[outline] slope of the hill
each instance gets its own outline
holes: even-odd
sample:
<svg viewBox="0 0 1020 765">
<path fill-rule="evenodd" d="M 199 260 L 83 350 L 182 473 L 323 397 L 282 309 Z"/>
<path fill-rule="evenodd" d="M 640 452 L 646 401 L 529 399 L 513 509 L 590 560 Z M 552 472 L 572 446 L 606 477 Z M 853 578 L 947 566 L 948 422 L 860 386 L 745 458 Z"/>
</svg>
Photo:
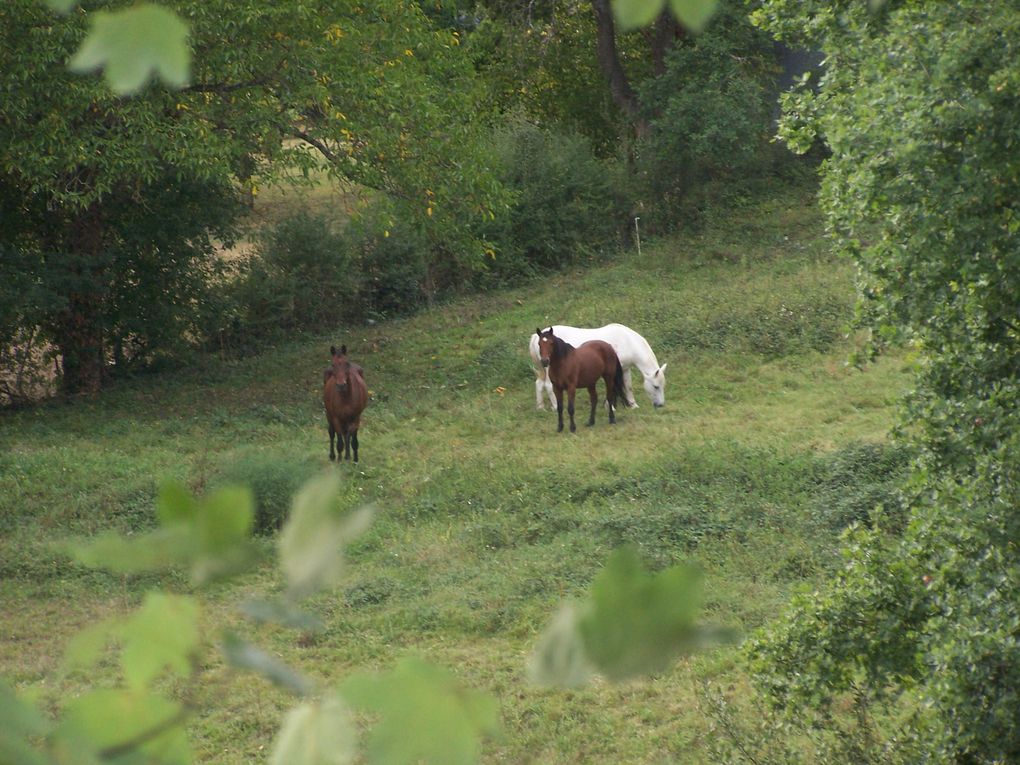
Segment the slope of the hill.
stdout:
<svg viewBox="0 0 1020 765">
<path fill-rule="evenodd" d="M 582 592 L 616 545 L 633 542 L 654 567 L 685 559 L 704 567 L 711 618 L 747 632 L 773 616 L 794 588 L 829 575 L 842 526 L 865 517 L 903 461 L 885 438 L 906 379 L 904 360 L 891 357 L 861 373 L 844 365 L 854 339 L 845 336 L 853 302 L 851 268 L 827 255 L 820 219 L 807 194 L 756 202 L 701 233 L 650 244 L 607 265 L 559 274 L 385 324 L 347 327 L 233 360 L 208 359 L 198 367 L 149 376 L 115 388 L 96 403 L 51 406 L 0 416 L 0 610 L 4 615 L 0 674 L 56 705 L 90 683 L 112 684 L 110 664 L 97 677 L 52 672 L 68 639 L 86 623 L 129 609 L 153 586 L 186 587 L 174 577 L 134 579 L 89 572 L 70 563 L 51 543 L 70 535 L 149 528 L 158 483 L 172 476 L 198 491 L 233 478 L 250 477 L 271 512 L 299 477 L 327 468 L 341 471 L 350 506 L 374 502 L 378 512 L 372 529 L 355 544 L 344 587 L 312 604 L 328 626 L 324 634 L 301 641 L 283 630 L 243 628 L 318 680 L 336 683 L 355 669 L 385 667 L 413 652 L 455 669 L 464 682 L 499 697 L 505 734 L 486 747 L 486 762 L 710 762 L 713 722 L 697 689 L 709 677 L 738 696 L 746 681 L 729 647 L 685 663 L 647 683 L 563 693 L 530 688 L 523 679 L 524 657 L 560 599 Z M 527 342 L 534 327 L 555 323 L 594 326 L 620 321 L 643 332 L 667 369 L 666 408 L 654 411 L 636 380 L 639 409 L 621 411 L 613 428 L 600 410 L 595 427 L 557 435 L 554 414 L 536 411 Z M 215 665 L 196 694 L 192 736 L 201 762 L 261 762 L 288 701 L 280 691 Z M 365 368 L 372 399 L 361 430 L 361 465 L 329 466 L 320 378 L 330 344 L 342 342 Z M 268 569 L 208 596 L 207 636 L 211 645 L 224 623 L 238 624 L 236 602 L 279 585 Z"/>
</svg>

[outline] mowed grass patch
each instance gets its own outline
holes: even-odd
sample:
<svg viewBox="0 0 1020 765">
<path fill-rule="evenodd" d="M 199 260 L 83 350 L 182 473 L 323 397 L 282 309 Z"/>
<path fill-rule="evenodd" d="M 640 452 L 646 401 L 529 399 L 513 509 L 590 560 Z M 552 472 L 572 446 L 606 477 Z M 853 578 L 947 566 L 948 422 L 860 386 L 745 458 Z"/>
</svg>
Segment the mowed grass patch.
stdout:
<svg viewBox="0 0 1020 765">
<path fill-rule="evenodd" d="M 53 708 L 87 682 L 113 683 L 112 662 L 103 663 L 96 678 L 61 677 L 45 669 L 84 622 L 128 611 L 149 588 L 190 589 L 178 576 L 127 578 L 84 570 L 50 546 L 57 539 L 112 529 L 130 534 L 153 525 L 152 501 L 162 480 L 177 479 L 199 494 L 230 478 L 252 474 L 276 514 L 294 476 L 329 469 L 341 474 L 345 506 L 375 505 L 375 524 L 348 549 L 349 569 L 340 588 L 307 604 L 327 625 L 317 636 L 244 623 L 235 605 L 245 598 L 274 593 L 283 585 L 271 566 L 202 596 L 207 645 L 230 625 L 327 686 L 363 669 L 386 669 L 411 652 L 452 667 L 464 682 L 498 697 L 506 733 L 486 748 L 486 762 L 708 762 L 711 723 L 698 703 L 696 686 L 707 677 L 738 688 L 746 683 L 730 647 L 678 665 L 659 678 L 619 688 L 601 683 L 570 693 L 533 688 L 523 680 L 526 655 L 562 599 L 581 596 L 614 547 L 633 543 L 653 568 L 691 561 L 705 569 L 706 618 L 747 631 L 767 622 L 797 587 L 808 586 L 831 573 L 843 522 L 867 520 L 871 503 L 884 501 L 903 462 L 885 441 L 894 407 L 907 382 L 908 362 L 894 355 L 861 372 L 844 365 L 853 340 L 845 332 L 853 301 L 851 268 L 826 256 L 818 216 L 802 198 L 764 201 L 734 217 L 732 225 L 687 239 L 644 243 L 642 254 L 440 306 L 418 316 L 371 326 L 347 326 L 234 360 L 203 359 L 193 366 L 119 385 L 95 402 L 0 415 L 0 604 L 14 640 L 0 654 L 0 673 L 38 691 Z M 584 427 L 588 394 L 580 394 L 578 433 L 557 433 L 555 413 L 536 410 L 527 342 L 534 328 L 554 323 L 596 325 L 619 320 L 645 333 L 667 370 L 666 408 L 655 411 L 635 378 L 639 409 L 621 411 L 611 428 L 600 405 L 593 428 Z M 216 658 L 205 667 L 191 734 L 201 762 L 237 763 L 263 759 L 288 698 L 255 678 L 231 673 Z M 365 368 L 371 398 L 361 426 L 361 464 L 330 464 L 321 400 L 322 371 L 331 345 L 343 343 Z"/>
</svg>

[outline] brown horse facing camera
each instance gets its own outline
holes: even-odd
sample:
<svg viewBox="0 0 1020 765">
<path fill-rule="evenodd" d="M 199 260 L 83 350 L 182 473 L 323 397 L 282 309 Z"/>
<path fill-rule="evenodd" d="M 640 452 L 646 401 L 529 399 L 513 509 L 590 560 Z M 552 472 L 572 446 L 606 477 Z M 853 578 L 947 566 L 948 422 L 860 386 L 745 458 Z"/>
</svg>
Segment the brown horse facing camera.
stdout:
<svg viewBox="0 0 1020 765">
<path fill-rule="evenodd" d="M 324 371 L 323 397 L 330 438 L 329 457 L 331 461 L 336 458 L 350 460 L 353 452 L 353 462 L 358 463 L 358 431 L 360 424 L 360 417 L 367 404 L 367 390 L 362 367 L 348 360 L 346 346 L 342 345 L 338 352 L 334 346 L 330 350 L 332 358 L 331 366 Z M 334 436 L 336 436 L 336 453 L 334 449 Z"/>
<path fill-rule="evenodd" d="M 597 400 L 596 384 L 600 377 L 604 380 L 606 388 L 606 399 L 609 405 L 609 423 L 615 425 L 615 409 L 617 397 L 623 390 L 623 370 L 616 353 L 610 344 L 600 340 L 587 341 L 576 348 L 554 334 L 552 328 L 545 331 L 537 330 L 540 362 L 547 370 L 557 404 L 558 422 L 557 432 L 563 432 L 563 392 L 567 391 L 570 431 L 575 433 L 574 410 L 576 388 L 588 388 L 591 408 L 588 426 L 594 425 Z"/>
</svg>

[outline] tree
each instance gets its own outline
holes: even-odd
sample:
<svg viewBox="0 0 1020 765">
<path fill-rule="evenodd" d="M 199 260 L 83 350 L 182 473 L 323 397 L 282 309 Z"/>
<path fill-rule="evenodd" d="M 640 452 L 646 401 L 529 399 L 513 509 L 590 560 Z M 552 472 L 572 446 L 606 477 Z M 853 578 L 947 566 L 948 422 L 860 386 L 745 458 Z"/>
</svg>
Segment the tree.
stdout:
<svg viewBox="0 0 1020 765">
<path fill-rule="evenodd" d="M 317 172 L 389 194 L 436 246 L 438 256 L 470 261 L 483 253 L 473 238 L 472 223 L 490 213 L 499 187 L 479 163 L 469 119 L 474 101 L 472 73 L 450 32 L 434 30 L 415 4 L 395 0 L 349 3 L 178 2 L 172 8 L 189 24 L 194 57 L 192 83 L 175 92 L 153 87 L 130 99 L 114 97 L 98 79 L 71 74 L 64 65 L 84 35 L 87 20 L 106 3 L 91 3 L 65 17 L 57 16 L 34 0 L 16 0 L 0 9 L 0 36 L 4 110 L 0 122 L 0 201 L 3 205 L 2 241 L 19 252 L 20 275 L 52 296 L 51 310 L 20 312 L 41 322 L 62 356 L 62 383 L 66 394 L 94 394 L 101 386 L 112 350 L 111 315 L 138 317 L 142 293 L 162 294 L 158 283 L 200 285 L 202 272 L 211 268 L 215 241 L 230 237 L 239 189 L 254 183 L 301 182 Z M 181 292 L 169 297 L 178 310 L 193 305 L 200 295 Z M 6 278 L 15 264 L 5 259 Z"/>
<path fill-rule="evenodd" d="M 786 41 L 818 46 L 827 56 L 819 92 L 806 90 L 788 99 L 782 135 L 802 150 L 821 137 L 832 153 L 823 166 L 823 201 L 837 245 L 859 264 L 860 322 L 874 329 L 873 352 L 892 340 L 909 344 L 918 356 L 917 384 L 905 407 L 902 437 L 917 444 L 922 453 L 910 485 L 911 522 L 901 538 L 875 531 L 857 532 L 849 539 L 846 568 L 829 588 L 796 600 L 787 616 L 757 640 L 754 652 L 761 682 L 774 699 L 804 712 L 821 701 L 822 713 L 841 692 L 897 700 L 920 711 L 913 742 L 930 762 L 1009 763 L 1020 757 L 1016 711 L 1020 706 L 1020 555 L 1017 550 L 1020 424 L 1020 222 L 1016 210 L 1020 181 L 1016 125 L 1020 123 L 1020 4 L 912 2 L 865 3 L 768 1 L 759 13 L 759 21 Z"/>
</svg>

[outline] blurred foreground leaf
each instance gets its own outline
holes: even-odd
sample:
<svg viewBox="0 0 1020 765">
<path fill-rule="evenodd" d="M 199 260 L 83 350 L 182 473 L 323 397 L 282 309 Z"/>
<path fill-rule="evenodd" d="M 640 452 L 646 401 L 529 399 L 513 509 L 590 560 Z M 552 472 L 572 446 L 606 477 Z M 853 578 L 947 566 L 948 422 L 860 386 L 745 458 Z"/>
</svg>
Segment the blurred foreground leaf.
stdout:
<svg viewBox="0 0 1020 765">
<path fill-rule="evenodd" d="M 90 692 L 70 702 L 56 734 L 58 751 L 63 748 L 68 762 L 86 762 L 93 758 L 113 762 L 150 762 L 165 765 L 186 765 L 191 762 L 191 754 L 183 724 L 185 715 L 181 705 L 143 692 L 120 689 L 101 689 Z"/>
<path fill-rule="evenodd" d="M 198 643 L 198 607 L 191 598 L 158 592 L 147 593 L 143 606 L 125 624 L 121 633 L 124 641 L 122 663 L 125 679 L 130 687 L 140 689 L 146 687 L 166 669 L 179 676 L 187 676 L 191 673 L 193 659 Z"/>
<path fill-rule="evenodd" d="M 431 763 L 435 765 L 467 765 L 479 759 L 482 736 L 494 734 L 498 729 L 498 708 L 495 700 L 482 693 L 461 688 L 452 673 L 416 658 L 406 658 L 387 674 L 375 676 L 359 675 L 350 678 L 343 686 L 343 695 L 353 707 L 379 714 L 380 719 L 370 734 L 367 751 L 369 761 L 375 765 L 411 765 L 417 763 Z"/>
<path fill-rule="evenodd" d="M 302 696 L 307 695 L 313 690 L 312 683 L 280 660 L 262 649 L 244 640 L 232 632 L 226 632 L 223 637 L 222 646 L 223 653 L 230 666 L 255 672 L 281 687 Z"/>
<path fill-rule="evenodd" d="M 356 732 L 345 704 L 340 698 L 334 695 L 318 701 L 303 703 L 289 712 L 275 741 L 269 761 L 270 765 L 345 765 L 354 761 L 356 753 Z"/>
<path fill-rule="evenodd" d="M 666 5 L 666 0 L 612 0 L 613 16 L 621 31 L 628 31 L 650 25 L 659 17 Z M 669 6 L 673 14 L 685 28 L 693 32 L 701 32 L 716 10 L 718 0 L 669 0 Z"/>
<path fill-rule="evenodd" d="M 670 0 L 670 6 L 674 14 L 684 27 L 694 32 L 702 31 L 715 12 L 719 0 Z"/>
<path fill-rule="evenodd" d="M 360 534 L 370 523 L 372 514 L 370 510 L 364 509 L 344 514 L 339 506 L 339 480 L 334 474 L 326 474 L 305 484 L 293 500 L 290 515 L 280 534 L 279 543 L 280 562 L 288 583 L 288 596 L 293 599 L 301 599 L 324 587 L 337 582 L 343 568 L 342 545 Z"/>
<path fill-rule="evenodd" d="M 582 686 L 590 680 L 595 670 L 585 651 L 583 640 L 578 627 L 578 613 L 576 604 L 568 603 L 563 605 L 549 626 L 543 633 L 538 644 L 529 661 L 527 672 L 529 680 L 538 684 L 569 688 Z"/>
<path fill-rule="evenodd" d="M 38 752 L 30 745 L 29 741 L 46 734 L 50 726 L 34 706 L 17 695 L 12 688 L 0 681 L 0 762 L 8 762 L 26 765 L 49 762 L 48 758 Z"/>
<path fill-rule="evenodd" d="M 82 46 L 68 63 L 73 71 L 81 73 L 103 68 L 105 81 L 117 95 L 127 95 L 140 90 L 153 75 L 171 87 L 181 87 L 188 82 L 190 70 L 190 53 L 187 42 L 189 32 L 187 26 L 177 14 L 161 6 L 143 2 L 133 6 L 112 11 L 97 11 L 92 14 L 90 30 Z"/>
<path fill-rule="evenodd" d="M 675 566 L 655 574 L 644 569 L 634 548 L 626 547 L 615 552 L 593 583 L 587 600 L 578 605 L 564 607 L 543 635 L 529 664 L 529 673 L 533 680 L 543 684 L 572 687 L 583 683 L 592 672 L 599 672 L 613 682 L 665 670 L 677 655 L 691 653 L 701 648 L 734 639 L 734 633 L 719 628 L 702 626 L 696 622 L 701 603 L 701 578 L 698 570 L 685 566 Z"/>
<path fill-rule="evenodd" d="M 269 600 L 250 600 L 241 604 L 240 609 L 248 617 L 258 622 L 267 623 L 273 623 L 307 632 L 321 632 L 325 626 L 322 620 L 315 615 L 302 610 L 288 602 Z"/>
<path fill-rule="evenodd" d="M 613 0 L 612 7 L 614 18 L 621 31 L 627 31 L 649 25 L 659 16 L 665 5 L 666 0 Z"/>
<path fill-rule="evenodd" d="M 157 501 L 157 515 L 163 527 L 155 531 L 130 537 L 107 534 L 85 542 L 70 543 L 71 553 L 80 562 L 88 566 L 106 569 L 121 573 L 136 573 L 181 567 L 188 568 L 193 583 L 202 584 L 238 573 L 249 567 L 258 556 L 250 537 L 254 518 L 254 502 L 250 491 L 242 487 L 226 487 L 196 501 L 182 486 L 170 482 L 161 488 Z"/>
</svg>

